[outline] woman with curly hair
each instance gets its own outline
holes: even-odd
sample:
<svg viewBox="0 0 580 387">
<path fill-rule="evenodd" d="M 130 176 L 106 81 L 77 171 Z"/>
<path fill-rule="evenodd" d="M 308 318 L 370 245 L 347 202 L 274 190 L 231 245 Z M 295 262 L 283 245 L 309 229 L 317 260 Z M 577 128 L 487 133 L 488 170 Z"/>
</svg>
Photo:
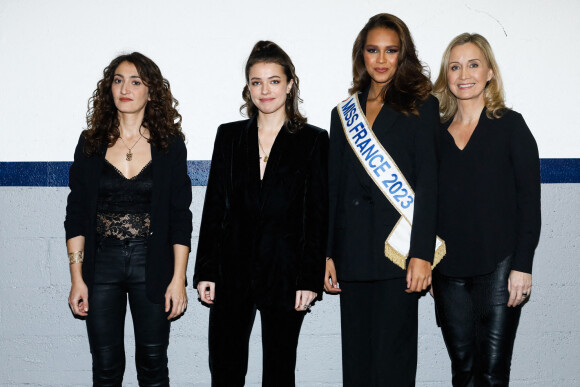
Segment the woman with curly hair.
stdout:
<svg viewBox="0 0 580 387">
<path fill-rule="evenodd" d="M 414 386 L 417 361 L 418 295 L 431 284 L 431 265 L 444 255 L 444 244 L 435 237 L 436 209 L 436 174 L 435 135 L 438 125 L 438 102 L 430 95 L 431 85 L 417 56 L 411 35 L 405 23 L 394 15 L 384 13 L 373 16 L 360 32 L 353 45 L 353 87 L 349 90 L 350 96 L 333 110 L 331 118 L 329 161 L 329 195 L 330 207 L 326 270 L 324 286 L 328 293 L 340 293 L 343 370 L 343 386 Z"/>
<path fill-rule="evenodd" d="M 186 153 L 180 115 L 176 109 L 178 102 L 172 95 L 169 84 L 153 61 L 140 53 L 134 52 L 114 59 L 106 68 L 89 103 L 87 118 L 88 129 L 81 134 L 69 174 L 70 193 L 67 202 L 65 226 L 72 284 L 68 301 L 74 316 L 85 319 L 93 362 L 93 382 L 95 386 L 121 386 L 125 367 L 124 338 L 124 322 L 128 296 L 134 326 L 136 363 L 139 384 L 143 386 L 169 386 L 167 352 L 171 320 L 180 316 L 187 307 L 186 272 L 192 228 L 190 207 L 191 199 L 191 183 L 187 173 Z"/>
<path fill-rule="evenodd" d="M 257 309 L 261 317 L 263 357 L 263 386 L 294 386 L 297 343 L 304 316 L 322 290 L 321 278 L 324 272 L 327 219 L 327 160 L 328 136 L 326 131 L 307 124 L 299 109 L 299 81 L 290 57 L 274 42 L 260 41 L 254 47 L 245 66 L 246 84 L 242 93 L 249 120 L 223 124 L 218 129 L 213 154 L 201 225 L 194 278 L 201 301 L 210 307 L 209 334 L 209 362 L 213 386 L 244 386 L 247 368 L 249 340 Z"/>
<path fill-rule="evenodd" d="M 454 386 L 508 386 L 512 353 L 522 305 L 531 292 L 533 255 L 540 236 L 540 171 L 537 145 L 521 114 L 505 107 L 502 81 L 499 69 L 489 42 L 479 34 L 464 33 L 454 38 L 444 52 L 439 75 L 434 87 L 434 93 L 440 99 L 441 124 L 439 136 L 439 186 L 438 231 L 447 243 L 447 257 L 433 272 L 433 290 L 440 324 L 452 365 L 452 382 Z"/>
</svg>

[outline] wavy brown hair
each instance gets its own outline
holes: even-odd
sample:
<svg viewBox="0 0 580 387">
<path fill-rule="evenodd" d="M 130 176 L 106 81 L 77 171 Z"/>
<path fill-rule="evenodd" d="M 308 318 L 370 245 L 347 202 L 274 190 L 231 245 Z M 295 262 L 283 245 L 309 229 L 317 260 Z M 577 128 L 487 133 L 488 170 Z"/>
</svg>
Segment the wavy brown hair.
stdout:
<svg viewBox="0 0 580 387">
<path fill-rule="evenodd" d="M 434 85 L 433 94 L 439 99 L 440 107 L 441 122 L 447 122 L 456 112 L 458 107 L 457 100 L 448 87 L 448 76 L 450 53 L 454 47 L 468 43 L 473 43 L 480 49 L 489 67 L 493 73 L 492 79 L 487 84 L 484 90 L 484 97 L 486 109 L 486 116 L 490 119 L 499 118 L 504 114 L 507 109 L 505 105 L 505 99 L 502 80 L 499 68 L 489 42 L 481 34 L 462 33 L 454 38 L 447 47 L 443 55 L 439 75 Z"/>
<path fill-rule="evenodd" d="M 350 95 L 364 90 L 371 84 L 371 78 L 366 69 L 364 58 L 364 50 L 369 31 L 376 28 L 384 28 L 392 30 L 397 33 L 400 41 L 400 49 L 397 61 L 397 68 L 393 77 L 383 88 L 381 92 L 381 99 L 395 110 L 407 114 L 411 113 L 418 116 L 417 103 L 428 98 L 432 88 L 426 67 L 419 61 L 413 40 L 410 31 L 404 22 L 396 16 L 386 13 L 381 13 L 370 18 L 357 37 L 353 45 L 352 56 L 353 86 L 349 90 Z"/>
<path fill-rule="evenodd" d="M 140 53 L 135 52 L 116 57 L 103 71 L 103 78 L 97 83 L 97 87 L 88 103 L 88 110 L 86 118 L 87 124 L 87 129 L 84 133 L 85 144 L 84 151 L 89 157 L 97 153 L 105 146 L 112 147 L 120 136 L 118 113 L 112 94 L 111 87 L 116 70 L 121 63 L 128 62 L 135 66 L 144 85 L 148 87 L 150 100 L 146 104 L 142 126 L 148 129 L 150 134 L 149 142 L 157 148 L 166 152 L 172 138 L 176 136 L 186 139 L 181 128 L 182 117 L 177 110 L 178 102 L 172 95 L 169 82 L 163 77 L 159 68 L 152 60 Z"/>
<path fill-rule="evenodd" d="M 258 114 L 258 109 L 252 101 L 250 91 L 248 86 L 250 69 L 254 65 L 258 63 L 275 63 L 281 65 L 287 78 L 287 82 L 294 81 L 285 103 L 285 109 L 286 119 L 283 127 L 290 132 L 295 132 L 301 129 L 307 123 L 307 118 L 302 115 L 299 110 L 299 103 L 303 103 L 300 97 L 299 79 L 295 72 L 295 68 L 290 58 L 284 50 L 275 43 L 270 41 L 258 41 L 254 46 L 250 54 L 246 63 L 245 70 L 246 84 L 242 93 L 244 104 L 240 107 L 240 111 L 246 110 L 246 114 L 251 118 Z"/>
</svg>

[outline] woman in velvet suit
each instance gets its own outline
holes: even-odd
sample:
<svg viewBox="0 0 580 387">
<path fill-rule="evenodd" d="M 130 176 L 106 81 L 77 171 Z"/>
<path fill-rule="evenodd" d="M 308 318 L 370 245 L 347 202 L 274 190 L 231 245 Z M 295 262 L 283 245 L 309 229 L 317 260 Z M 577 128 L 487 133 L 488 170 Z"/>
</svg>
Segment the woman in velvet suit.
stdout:
<svg viewBox="0 0 580 387">
<path fill-rule="evenodd" d="M 414 191 L 414 208 L 408 256 L 397 263 L 386 256 L 386 240 L 402 217 L 372 178 L 377 170 L 369 174 L 349 144 L 337 107 L 332 111 L 330 132 L 329 181 L 330 220 L 325 280 L 325 290 L 331 293 L 340 293 L 342 344 L 343 383 L 345 387 L 372 386 L 414 386 L 417 361 L 417 341 L 418 295 L 430 285 L 435 249 L 436 196 L 436 174 L 435 135 L 438 125 L 438 103 L 430 94 L 431 84 L 418 59 L 410 33 L 405 23 L 394 15 L 379 14 L 372 17 L 358 35 L 353 47 L 353 86 L 348 92 L 358 95 L 362 114 L 379 142 L 390 155 Z"/>
<path fill-rule="evenodd" d="M 276 43 L 261 41 L 254 46 L 245 67 L 246 81 L 243 96 L 249 119 L 220 125 L 216 136 L 201 225 L 194 279 L 201 301 L 210 306 L 209 339 L 209 362 L 213 386 L 244 386 L 247 367 L 249 339 L 257 309 L 261 315 L 263 355 L 263 386 L 293 386 L 298 338 L 303 318 L 322 289 L 321 279 L 324 273 L 325 245 L 327 230 L 327 160 L 328 132 L 307 124 L 298 110 L 299 96 L 298 79 L 289 56 Z"/>
<path fill-rule="evenodd" d="M 540 165 L 537 145 L 521 114 L 505 107 L 501 75 L 489 42 L 479 34 L 462 33 L 452 40 L 444 53 L 439 75 L 434 87 L 435 94 L 440 100 L 441 124 L 439 136 L 439 177 L 438 234 L 447 241 L 447 256 L 433 272 L 433 291 L 441 328 L 452 365 L 452 382 L 454 386 L 509 386 L 511 360 L 522 304 L 531 293 L 533 256 L 539 239 L 541 223 L 540 200 Z"/>
<path fill-rule="evenodd" d="M 130 305 L 135 334 L 135 358 L 140 386 L 169 386 L 167 350 L 169 342 L 170 321 L 183 313 L 187 305 L 186 282 L 186 268 L 191 240 L 191 183 L 187 173 L 186 152 L 179 114 L 168 83 L 152 60 L 136 52 L 115 58 L 105 70 L 90 101 L 91 107 L 87 116 L 88 129 L 81 134 L 69 175 L 70 192 L 67 203 L 65 225 L 72 283 L 68 302 L 74 314 L 86 320 L 93 365 L 93 382 L 95 386 L 121 386 L 125 367 L 124 324 L 128 299 Z"/>
</svg>

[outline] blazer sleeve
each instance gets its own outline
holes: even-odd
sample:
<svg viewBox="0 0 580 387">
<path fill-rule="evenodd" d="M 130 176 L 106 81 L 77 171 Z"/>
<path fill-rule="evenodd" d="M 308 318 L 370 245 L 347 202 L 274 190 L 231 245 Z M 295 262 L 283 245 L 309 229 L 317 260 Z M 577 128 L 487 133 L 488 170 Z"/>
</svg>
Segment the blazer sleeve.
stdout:
<svg viewBox="0 0 580 387">
<path fill-rule="evenodd" d="M 432 263 L 434 258 L 435 243 L 437 192 L 437 168 L 435 138 L 439 125 L 439 114 L 438 101 L 432 96 L 419 108 L 420 117 L 415 140 L 415 199 L 409 256 L 419 258 Z"/>
<path fill-rule="evenodd" d="M 539 155 L 537 144 L 531 132 L 520 114 L 515 112 L 514 128 L 511 134 L 510 145 L 511 160 L 513 166 L 516 189 L 517 211 L 517 232 L 516 236 L 517 240 L 515 255 L 512 262 L 512 269 L 531 274 L 535 249 L 539 240 L 541 225 L 541 189 Z"/>
<path fill-rule="evenodd" d="M 328 163 L 328 135 L 326 131 L 321 131 L 316 137 L 309 159 L 309 170 L 305 189 L 303 223 L 304 243 L 300 268 L 296 286 L 298 290 L 309 290 L 321 294 L 323 286 L 323 280 L 325 268 L 325 253 L 327 237 L 328 215 L 328 187 L 327 183 Z"/>
<path fill-rule="evenodd" d="M 326 252 L 326 256 L 333 258 L 334 256 L 333 248 L 334 244 L 334 232 L 336 225 L 336 214 L 338 203 L 338 195 L 340 182 L 341 168 L 344 149 L 346 144 L 336 107 L 331 113 L 330 135 L 328 157 L 328 206 L 329 210 L 328 227 L 328 234 Z"/>
<path fill-rule="evenodd" d="M 177 244 L 186 246 L 191 248 L 192 220 L 192 215 L 190 208 L 192 197 L 192 190 L 191 181 L 187 172 L 187 150 L 182 138 L 177 138 L 173 143 L 170 152 L 172 153 L 171 178 L 171 192 L 170 215 L 170 243 L 173 245 Z"/>
<path fill-rule="evenodd" d="M 66 214 L 64 224 L 66 236 L 66 240 L 70 239 L 77 236 L 86 236 L 88 218 L 86 197 L 87 199 L 86 185 L 84 177 L 86 172 L 85 163 L 86 156 L 84 154 L 84 138 L 82 133 L 74 153 L 74 160 L 69 170 L 69 184 L 70 192 L 67 199 Z"/>
<path fill-rule="evenodd" d="M 220 254 L 223 235 L 222 224 L 224 220 L 226 208 L 226 175 L 225 160 L 223 146 L 223 136 L 224 128 L 223 125 L 218 128 L 214 145 L 209 176 L 206 191 L 202 216 L 200 230 L 193 282 L 195 288 L 200 281 L 207 281 L 216 282 L 218 276 L 219 264 L 221 260 Z"/>
</svg>

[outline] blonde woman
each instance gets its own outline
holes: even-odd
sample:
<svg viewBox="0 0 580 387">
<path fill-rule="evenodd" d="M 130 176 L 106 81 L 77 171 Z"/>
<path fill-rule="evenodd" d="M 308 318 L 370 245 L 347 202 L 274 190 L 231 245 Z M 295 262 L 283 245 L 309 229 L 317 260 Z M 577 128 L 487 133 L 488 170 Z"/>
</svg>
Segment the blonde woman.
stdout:
<svg viewBox="0 0 580 387">
<path fill-rule="evenodd" d="M 439 175 L 438 234 L 446 241 L 447 255 L 434 271 L 433 278 L 434 296 L 443 335 L 451 359 L 453 386 L 491 385 L 508 386 L 513 347 L 522 304 L 530 294 L 532 285 L 532 262 L 540 231 L 540 190 L 539 157 L 536 143 L 521 114 L 505 107 L 503 87 L 499 69 L 488 41 L 480 35 L 464 33 L 453 39 L 444 53 L 439 76 L 434 87 L 434 93 L 439 98 L 442 123 L 439 135 Z"/>
</svg>

